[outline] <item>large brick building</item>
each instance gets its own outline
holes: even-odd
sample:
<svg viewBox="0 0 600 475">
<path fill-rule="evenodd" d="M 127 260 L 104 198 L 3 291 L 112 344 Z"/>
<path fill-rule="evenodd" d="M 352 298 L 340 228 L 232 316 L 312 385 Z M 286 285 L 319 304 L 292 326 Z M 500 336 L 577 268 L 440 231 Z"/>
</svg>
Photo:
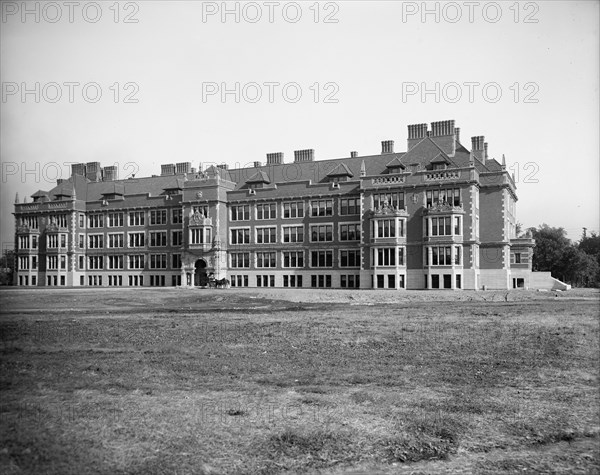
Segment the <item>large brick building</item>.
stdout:
<svg viewBox="0 0 600 475">
<path fill-rule="evenodd" d="M 207 276 L 229 279 L 233 286 L 309 287 L 411 289 L 501 289 L 530 286 L 533 239 L 516 237 L 516 188 L 504 164 L 488 157 L 484 136 L 472 137 L 470 151 L 462 145 L 453 120 L 408 126 L 407 152 L 394 152 L 394 141 L 383 141 L 380 154 L 360 156 L 354 151 L 346 158 L 314 161 L 314 150 L 295 150 L 293 162 L 285 163 L 283 153 L 268 153 L 266 164 L 255 162 L 253 166 L 230 170 L 225 164 L 196 171 L 190 163 L 162 164 L 160 176 L 118 180 L 116 167 L 102 167 L 97 162 L 73 165 L 72 176 L 49 191 L 37 191 L 32 202 L 15 203 L 17 264 L 16 285 L 24 286 L 190 286 L 204 284 Z"/>
</svg>

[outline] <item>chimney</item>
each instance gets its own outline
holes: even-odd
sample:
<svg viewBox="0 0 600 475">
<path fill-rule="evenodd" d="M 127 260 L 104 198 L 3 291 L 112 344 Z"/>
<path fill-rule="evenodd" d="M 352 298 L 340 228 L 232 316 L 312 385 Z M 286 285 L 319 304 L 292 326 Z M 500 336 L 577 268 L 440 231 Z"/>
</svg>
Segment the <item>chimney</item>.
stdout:
<svg viewBox="0 0 600 475">
<path fill-rule="evenodd" d="M 484 141 L 484 136 L 475 136 L 471 138 L 472 144 L 472 148 L 471 153 L 474 158 L 476 158 L 483 163 L 485 162 Z"/>
<path fill-rule="evenodd" d="M 460 143 L 460 128 L 457 127 L 454 129 L 455 133 L 455 141 L 457 144 Z"/>
<path fill-rule="evenodd" d="M 358 152 L 356 151 L 351 151 L 350 154 L 351 158 L 354 158 L 358 156 Z"/>
<path fill-rule="evenodd" d="M 488 157 L 488 144 L 486 141 L 484 144 L 484 155 L 483 153 L 484 158 L 483 162 L 487 161 Z"/>
<path fill-rule="evenodd" d="M 262 165 L 260 161 L 254 161 L 253 165 L 255 169 L 256 168 L 260 168 Z"/>
<path fill-rule="evenodd" d="M 86 172 L 86 176 L 90 181 L 97 182 L 101 181 L 102 175 L 101 177 L 102 170 L 101 172 L 101 167 L 99 162 L 89 162 L 85 164 Z"/>
<path fill-rule="evenodd" d="M 81 163 L 76 163 L 78 164 L 72 164 L 71 168 L 72 170 L 71 176 L 78 175 L 85 176 L 86 174 L 86 169 L 85 164 Z"/>
<path fill-rule="evenodd" d="M 175 173 L 175 165 L 173 164 L 165 164 L 161 165 L 161 176 L 165 176 L 174 175 Z"/>
<path fill-rule="evenodd" d="M 284 153 L 282 152 L 278 152 L 276 153 L 267 153 L 267 165 L 283 164 L 284 157 Z"/>
<path fill-rule="evenodd" d="M 118 170 L 117 166 L 108 166 L 103 168 L 103 181 L 113 181 L 118 180 Z"/>
<path fill-rule="evenodd" d="M 294 162 L 299 162 L 314 161 L 314 149 L 306 149 L 304 150 L 300 150 L 294 151 Z"/>
<path fill-rule="evenodd" d="M 191 171 L 191 163 L 189 162 L 181 162 L 176 164 L 176 174 L 183 174 L 190 173 Z"/>
<path fill-rule="evenodd" d="M 424 123 L 425 124 L 414 124 L 408 126 L 408 142 L 407 149 L 409 150 L 422 140 L 427 137 L 428 133 L 428 124 Z"/>
<path fill-rule="evenodd" d="M 382 150 L 381 154 L 395 153 L 394 152 L 394 141 L 392 140 L 381 141 L 382 146 Z"/>
<path fill-rule="evenodd" d="M 223 163 L 224 164 L 217 165 L 217 168 L 224 170 L 228 170 L 228 165 Z"/>
<path fill-rule="evenodd" d="M 430 137 L 447 155 L 452 156 L 455 154 L 456 146 L 454 120 L 445 120 L 447 121 L 431 122 L 431 132 Z"/>
</svg>

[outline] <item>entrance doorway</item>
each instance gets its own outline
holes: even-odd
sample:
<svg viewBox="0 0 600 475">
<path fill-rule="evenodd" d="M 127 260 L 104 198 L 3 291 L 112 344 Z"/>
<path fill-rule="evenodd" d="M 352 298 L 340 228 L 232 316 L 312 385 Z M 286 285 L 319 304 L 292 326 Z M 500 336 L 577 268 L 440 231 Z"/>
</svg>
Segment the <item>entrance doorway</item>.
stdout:
<svg viewBox="0 0 600 475">
<path fill-rule="evenodd" d="M 208 283 L 208 279 L 206 270 L 207 264 L 204 259 L 198 259 L 195 264 L 194 285 L 197 286 L 206 286 Z"/>
</svg>

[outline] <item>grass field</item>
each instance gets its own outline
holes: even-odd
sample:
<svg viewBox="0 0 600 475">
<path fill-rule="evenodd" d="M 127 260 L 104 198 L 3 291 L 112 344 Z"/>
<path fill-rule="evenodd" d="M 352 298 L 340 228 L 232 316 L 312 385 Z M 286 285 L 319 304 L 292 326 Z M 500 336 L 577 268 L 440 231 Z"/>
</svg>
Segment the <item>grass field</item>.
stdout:
<svg viewBox="0 0 600 475">
<path fill-rule="evenodd" d="M 0 473 L 64 474 L 241 473 L 596 473 L 600 472 L 599 360 L 599 296 L 598 291 L 541 292 L 432 292 L 272 290 L 97 289 L 28 290 L 0 290 Z"/>
</svg>

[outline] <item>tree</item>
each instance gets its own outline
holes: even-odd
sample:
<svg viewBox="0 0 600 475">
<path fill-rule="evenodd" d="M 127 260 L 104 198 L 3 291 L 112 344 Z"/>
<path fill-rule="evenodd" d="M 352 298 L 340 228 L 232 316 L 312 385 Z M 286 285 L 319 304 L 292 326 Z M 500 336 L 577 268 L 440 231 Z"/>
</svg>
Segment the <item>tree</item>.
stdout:
<svg viewBox="0 0 600 475">
<path fill-rule="evenodd" d="M 553 228 L 543 223 L 539 228 L 529 228 L 536 243 L 534 250 L 532 267 L 534 271 L 550 271 L 552 276 L 575 286 L 597 286 L 600 281 L 600 252 L 596 251 L 600 248 L 600 243 L 595 240 L 597 236 L 592 233 L 592 237 L 584 236 L 579 244 L 573 244 L 566 236 L 564 228 Z"/>
<path fill-rule="evenodd" d="M 6 250 L 0 258 L 0 285 L 12 285 L 15 263 L 15 254 L 14 250 Z"/>
</svg>

